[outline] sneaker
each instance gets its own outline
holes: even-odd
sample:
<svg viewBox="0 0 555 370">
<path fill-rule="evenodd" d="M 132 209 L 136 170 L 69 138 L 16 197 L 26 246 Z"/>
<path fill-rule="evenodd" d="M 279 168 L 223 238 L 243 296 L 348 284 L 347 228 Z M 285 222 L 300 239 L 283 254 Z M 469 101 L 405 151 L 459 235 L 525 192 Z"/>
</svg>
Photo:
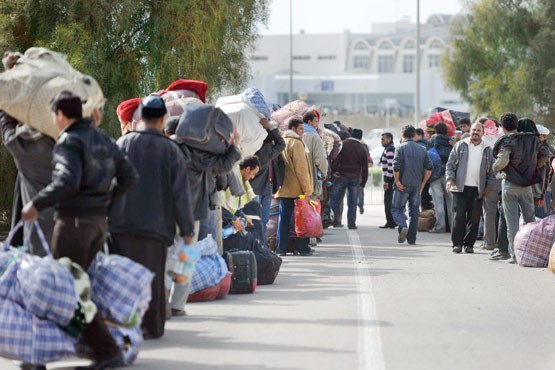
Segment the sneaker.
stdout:
<svg viewBox="0 0 555 370">
<path fill-rule="evenodd" d="M 386 223 L 385 225 L 381 226 L 378 227 L 381 229 L 393 229 L 397 227 L 395 225 L 391 225 Z"/>
<path fill-rule="evenodd" d="M 506 253 L 502 253 L 498 252 L 495 254 L 490 256 L 489 259 L 489 260 L 494 261 L 500 261 L 507 260 L 511 257 Z"/>
<path fill-rule="evenodd" d="M 359 212 L 361 215 L 364 214 L 364 206 L 360 206 L 359 208 Z"/>
<path fill-rule="evenodd" d="M 452 248 L 452 252 L 455 253 L 461 253 L 462 251 L 462 246 L 458 245 L 459 246 L 453 246 Z"/>
<path fill-rule="evenodd" d="M 408 232 L 408 228 L 406 227 L 402 227 L 399 233 L 398 238 L 398 243 L 403 243 L 407 240 L 406 239 Z"/>
<path fill-rule="evenodd" d="M 507 259 L 507 263 L 512 264 L 516 264 L 517 262 L 515 257 L 510 257 Z"/>
<path fill-rule="evenodd" d="M 490 254 L 490 256 L 492 256 L 496 254 L 500 253 L 499 250 L 500 249 L 494 249 Z"/>
<path fill-rule="evenodd" d="M 465 248 L 465 253 L 472 254 L 474 253 L 474 248 L 472 247 L 465 247 L 464 250 Z"/>
</svg>

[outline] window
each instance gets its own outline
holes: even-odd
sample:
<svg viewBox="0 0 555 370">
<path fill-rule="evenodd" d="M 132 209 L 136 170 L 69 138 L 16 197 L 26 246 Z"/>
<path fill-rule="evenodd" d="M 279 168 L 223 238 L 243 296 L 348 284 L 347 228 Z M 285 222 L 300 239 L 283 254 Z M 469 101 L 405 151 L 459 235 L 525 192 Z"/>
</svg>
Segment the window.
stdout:
<svg viewBox="0 0 555 370">
<path fill-rule="evenodd" d="M 293 60 L 302 60 L 306 61 L 311 59 L 310 56 L 302 55 L 294 55 L 293 58 Z"/>
<path fill-rule="evenodd" d="M 404 49 L 415 49 L 416 47 L 416 45 L 415 41 L 411 40 L 407 41 L 404 45 Z"/>
<path fill-rule="evenodd" d="M 266 56 L 251 56 L 251 60 L 256 61 L 267 61 L 268 59 L 268 57 Z"/>
<path fill-rule="evenodd" d="M 439 41 L 438 40 L 434 40 L 430 45 L 429 48 L 432 49 L 439 49 L 443 48 L 443 44 Z"/>
<path fill-rule="evenodd" d="M 392 73 L 394 68 L 394 56 L 392 55 L 381 55 L 379 56 L 378 57 L 378 73 Z"/>
<path fill-rule="evenodd" d="M 356 55 L 354 56 L 354 60 L 353 67 L 356 69 L 368 69 L 369 65 L 369 57 L 366 55 Z"/>
<path fill-rule="evenodd" d="M 363 42 L 358 42 L 355 46 L 354 50 L 368 50 L 368 46 Z"/>
<path fill-rule="evenodd" d="M 379 49 L 384 50 L 389 50 L 393 49 L 393 47 L 390 42 L 384 41 L 379 45 Z"/>
<path fill-rule="evenodd" d="M 403 73 L 415 73 L 416 56 L 414 55 L 404 55 L 403 58 Z"/>
<path fill-rule="evenodd" d="M 316 58 L 319 60 L 336 60 L 336 55 L 320 55 Z"/>
<path fill-rule="evenodd" d="M 429 68 L 439 68 L 441 65 L 441 55 L 429 55 Z"/>
</svg>

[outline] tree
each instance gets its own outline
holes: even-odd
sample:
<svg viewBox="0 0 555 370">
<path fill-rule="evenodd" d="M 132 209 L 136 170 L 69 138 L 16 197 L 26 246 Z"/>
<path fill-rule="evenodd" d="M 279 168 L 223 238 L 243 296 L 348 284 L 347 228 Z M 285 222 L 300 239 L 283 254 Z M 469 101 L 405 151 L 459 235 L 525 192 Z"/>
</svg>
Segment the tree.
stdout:
<svg viewBox="0 0 555 370">
<path fill-rule="evenodd" d="M 553 56 L 554 37 L 552 13 L 555 7 L 550 0 L 527 1 L 523 0 L 479 0 L 468 2 L 469 13 L 454 20 L 452 28 L 452 49 L 443 59 L 444 72 L 447 83 L 450 87 L 460 92 L 464 99 L 469 102 L 475 114 L 486 113 L 498 118 L 504 111 L 513 111 L 522 116 L 529 116 L 550 122 L 555 118 L 555 87 L 555 60 Z"/>
<path fill-rule="evenodd" d="M 108 100 L 102 128 L 114 137 L 119 136 L 119 123 L 115 114 L 115 108 L 122 100 L 146 95 L 164 88 L 175 79 L 182 78 L 203 80 L 209 83 L 209 95 L 214 96 L 224 89 L 231 91 L 244 87 L 249 73 L 246 57 L 258 35 L 258 27 L 267 21 L 270 0 L 163 0 L 0 0 L 0 50 L 24 51 L 31 46 L 43 46 L 65 54 L 72 65 L 82 72 L 94 76 L 100 84 Z M 1 189 L 6 189 L 9 185 L 0 183 Z"/>
</svg>

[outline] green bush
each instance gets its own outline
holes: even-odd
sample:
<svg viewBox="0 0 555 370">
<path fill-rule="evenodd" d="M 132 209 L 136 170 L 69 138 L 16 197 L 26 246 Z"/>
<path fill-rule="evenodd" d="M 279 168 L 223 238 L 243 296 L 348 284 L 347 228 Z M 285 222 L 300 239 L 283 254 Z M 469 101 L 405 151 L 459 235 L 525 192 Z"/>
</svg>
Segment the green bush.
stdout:
<svg viewBox="0 0 555 370">
<path fill-rule="evenodd" d="M 371 177 L 372 182 L 373 186 L 377 186 L 378 187 L 382 185 L 382 171 L 381 167 L 371 167 L 373 168 L 369 168 L 369 177 Z"/>
</svg>

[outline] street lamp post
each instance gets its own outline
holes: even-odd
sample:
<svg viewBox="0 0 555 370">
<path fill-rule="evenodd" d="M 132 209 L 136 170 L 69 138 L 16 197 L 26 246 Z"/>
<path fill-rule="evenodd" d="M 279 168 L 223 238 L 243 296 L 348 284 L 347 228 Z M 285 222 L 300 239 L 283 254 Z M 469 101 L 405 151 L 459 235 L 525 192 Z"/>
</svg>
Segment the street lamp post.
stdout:
<svg viewBox="0 0 555 370">
<path fill-rule="evenodd" d="M 289 82 L 289 101 L 293 101 L 293 19 L 292 0 L 290 0 L 290 51 Z"/>
<path fill-rule="evenodd" d="M 415 126 L 418 125 L 420 118 L 420 83 L 421 61 L 420 34 L 420 0 L 417 0 L 417 5 L 416 28 L 416 80 L 415 103 Z"/>
</svg>

